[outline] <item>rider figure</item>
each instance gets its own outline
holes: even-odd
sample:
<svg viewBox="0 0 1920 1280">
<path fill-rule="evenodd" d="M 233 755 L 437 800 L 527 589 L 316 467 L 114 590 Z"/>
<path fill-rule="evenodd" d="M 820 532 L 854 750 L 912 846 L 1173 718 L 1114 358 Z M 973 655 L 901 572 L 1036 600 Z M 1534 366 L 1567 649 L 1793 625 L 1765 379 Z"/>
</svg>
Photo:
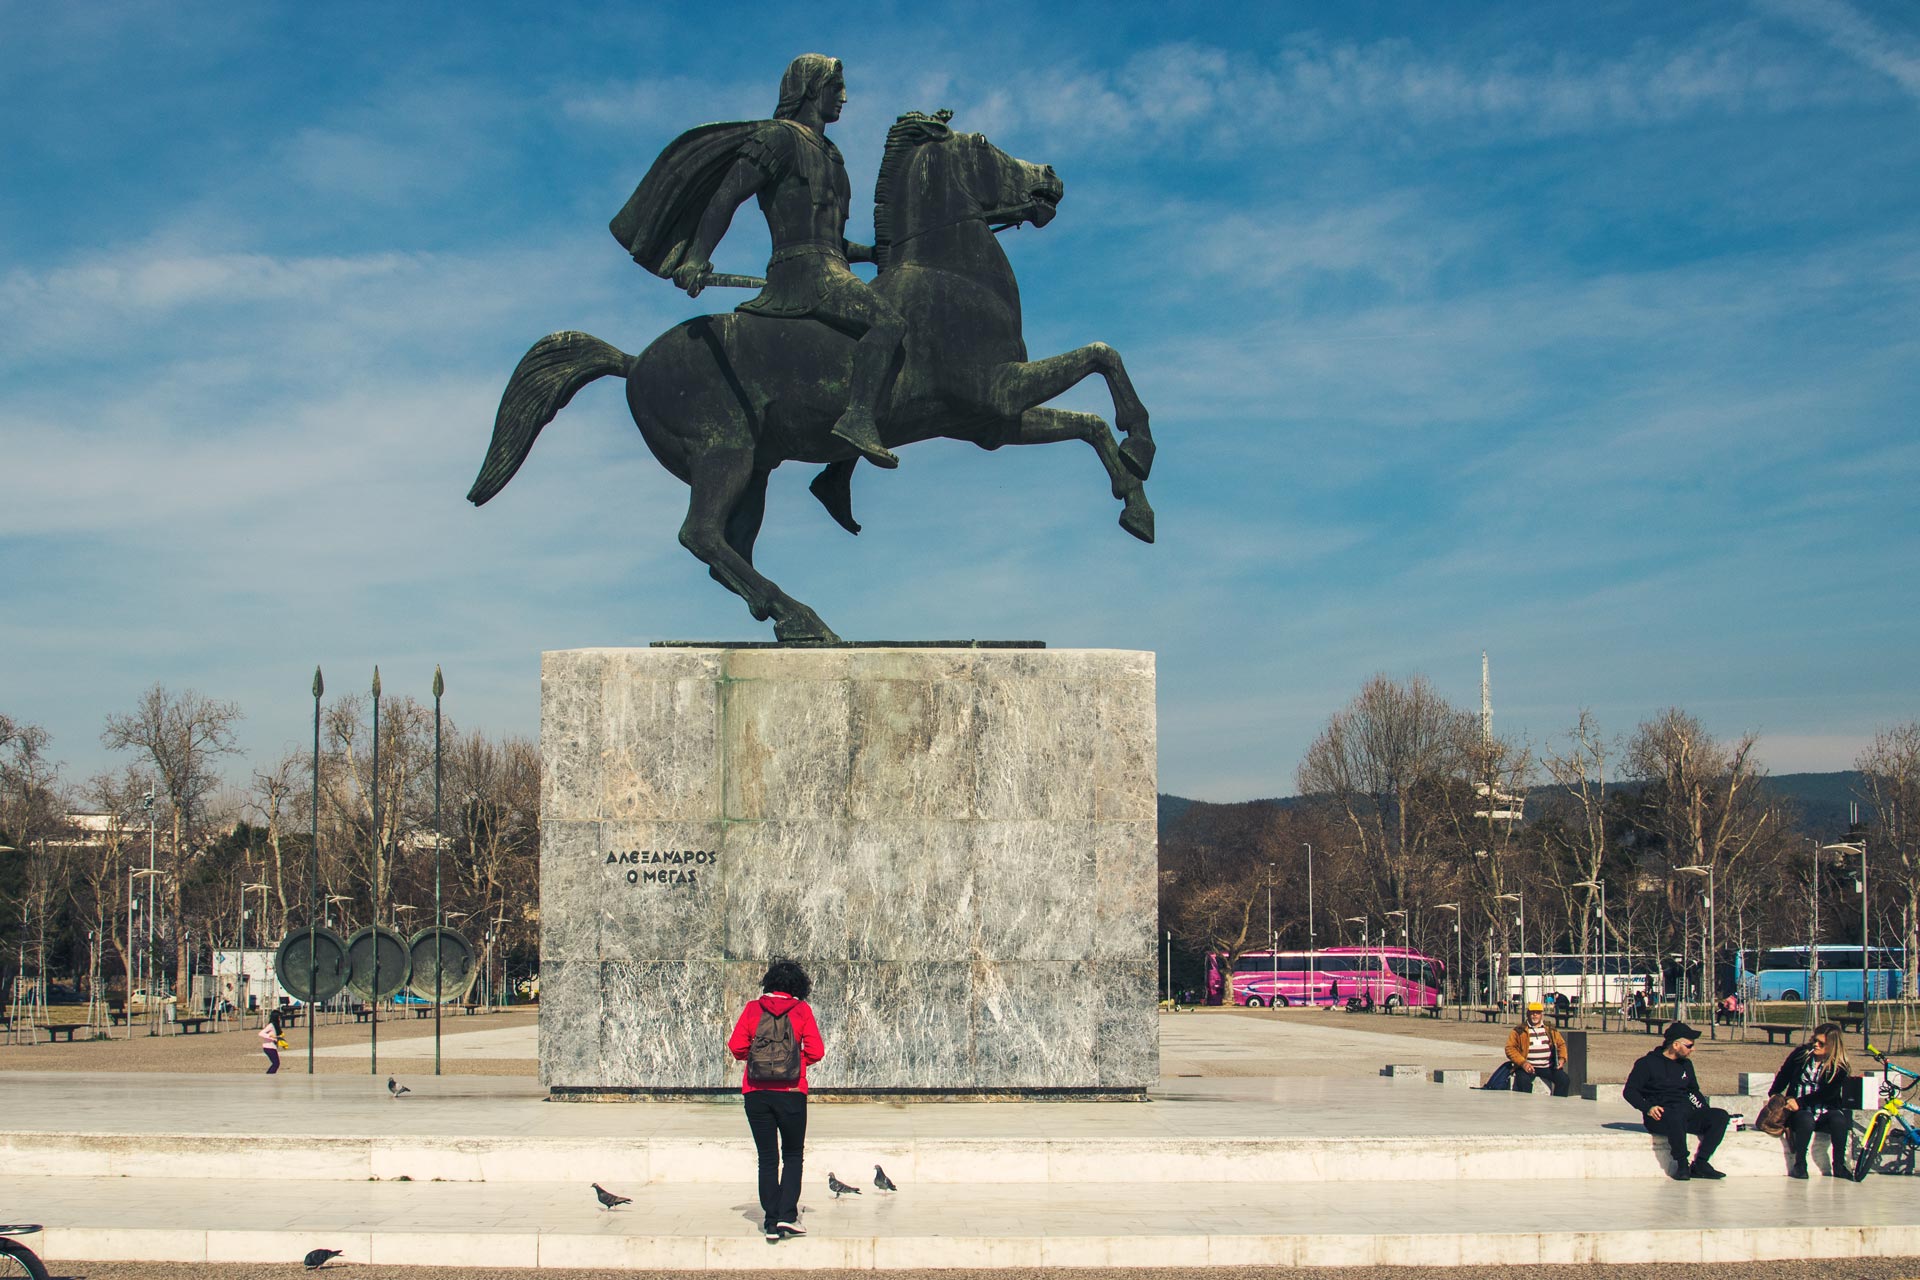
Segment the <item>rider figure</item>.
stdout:
<svg viewBox="0 0 1920 1280">
<path fill-rule="evenodd" d="M 831 430 L 876 465 L 893 469 L 899 460 L 881 441 L 878 423 L 907 327 L 900 314 L 849 269 L 849 262 L 873 262 L 873 248 L 844 238 L 851 191 L 842 155 L 825 134 L 826 125 L 838 119 L 847 97 L 841 60 L 811 53 L 795 58 L 785 72 L 774 119 L 757 124 L 738 145 L 736 157 L 703 212 L 671 278 L 678 287 L 697 297 L 711 268 L 710 255 L 727 230 L 735 211 L 750 196 L 756 196 L 770 228 L 772 247 L 765 290 L 737 310 L 755 315 L 795 318 L 812 316 L 856 338 L 846 408 Z"/>
</svg>

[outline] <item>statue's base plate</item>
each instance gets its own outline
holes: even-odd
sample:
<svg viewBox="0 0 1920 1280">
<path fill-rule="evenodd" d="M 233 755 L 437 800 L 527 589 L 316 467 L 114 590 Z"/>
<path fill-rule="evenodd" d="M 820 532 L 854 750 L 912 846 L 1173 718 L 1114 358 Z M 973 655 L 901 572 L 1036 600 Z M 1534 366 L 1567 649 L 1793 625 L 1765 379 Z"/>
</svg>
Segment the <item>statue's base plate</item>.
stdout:
<svg viewBox="0 0 1920 1280">
<path fill-rule="evenodd" d="M 1047 642 L 1032 640 L 968 640 L 778 641 L 717 641 L 661 640 L 651 642 L 651 648 L 693 648 L 735 650 L 810 649 L 987 649 L 1044 650 Z"/>
<path fill-rule="evenodd" d="M 1009 1089 L 825 1089 L 815 1087 L 808 1092 L 812 1103 L 911 1103 L 990 1102 L 1013 1103 L 1056 1102 L 1146 1102 L 1151 1100 L 1144 1089 L 1127 1087 L 1107 1088 Z M 579 1087 L 549 1086 L 548 1101 L 596 1103 L 615 1102 L 691 1102 L 736 1103 L 741 1094 L 737 1085 L 714 1089 L 595 1086 Z"/>
</svg>

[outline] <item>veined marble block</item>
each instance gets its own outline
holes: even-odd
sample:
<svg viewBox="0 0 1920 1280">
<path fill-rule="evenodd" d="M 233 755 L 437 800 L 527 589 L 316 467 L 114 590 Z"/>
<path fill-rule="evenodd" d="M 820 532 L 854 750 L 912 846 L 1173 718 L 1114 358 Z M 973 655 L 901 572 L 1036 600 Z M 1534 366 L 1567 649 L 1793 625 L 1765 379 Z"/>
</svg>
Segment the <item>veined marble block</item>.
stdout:
<svg viewBox="0 0 1920 1280">
<path fill-rule="evenodd" d="M 555 1096 L 652 1095 L 737 1089 L 740 1073 L 724 1042 L 772 954 L 787 954 L 808 968 L 827 1053 L 808 1073 L 815 1091 L 1139 1095 L 1157 1078 L 1155 657 L 1133 651 L 928 648 L 735 649 L 710 648 L 556 650 L 542 656 L 541 1079 Z"/>
</svg>

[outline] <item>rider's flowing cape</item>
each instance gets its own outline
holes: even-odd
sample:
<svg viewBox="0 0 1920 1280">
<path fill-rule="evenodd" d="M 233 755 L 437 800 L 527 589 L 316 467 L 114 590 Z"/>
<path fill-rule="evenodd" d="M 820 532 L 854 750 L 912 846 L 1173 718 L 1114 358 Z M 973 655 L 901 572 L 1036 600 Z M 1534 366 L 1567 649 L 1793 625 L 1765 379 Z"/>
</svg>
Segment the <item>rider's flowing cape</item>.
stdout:
<svg viewBox="0 0 1920 1280">
<path fill-rule="evenodd" d="M 682 134 L 665 148 L 610 225 L 611 232 L 642 266 L 659 277 L 670 278 L 679 266 L 705 212 L 744 145 L 767 121 L 759 120 L 701 125 Z"/>
</svg>

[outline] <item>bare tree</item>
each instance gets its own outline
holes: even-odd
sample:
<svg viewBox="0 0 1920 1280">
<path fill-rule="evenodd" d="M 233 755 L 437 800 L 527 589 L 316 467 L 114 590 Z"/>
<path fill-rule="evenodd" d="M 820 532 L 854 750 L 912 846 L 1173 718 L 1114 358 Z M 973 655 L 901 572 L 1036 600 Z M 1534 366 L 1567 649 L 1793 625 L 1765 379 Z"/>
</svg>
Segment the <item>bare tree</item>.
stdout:
<svg viewBox="0 0 1920 1280">
<path fill-rule="evenodd" d="M 1905 948 L 1906 968 L 1904 991 L 1913 992 L 1920 981 L 1920 721 L 1877 732 L 1871 745 L 1855 760 L 1855 767 L 1863 775 L 1860 790 L 1869 818 L 1868 838 L 1876 874 L 1885 874 L 1880 868 L 1896 868 L 1900 902 L 1900 934 Z"/>
<path fill-rule="evenodd" d="M 1675 923 L 1690 914 L 1703 886 L 1684 883 L 1673 872 L 1683 865 L 1712 867 L 1714 881 L 1730 891 L 1754 874 L 1764 874 L 1777 862 L 1786 828 L 1785 816 L 1764 789 L 1765 770 L 1755 755 L 1756 735 L 1749 733 L 1730 743 L 1717 740 L 1695 718 L 1677 709 L 1670 709 L 1639 725 L 1626 750 L 1627 775 L 1645 784 L 1632 811 L 1634 822 L 1654 840 L 1664 861 L 1669 940 Z M 1709 939 L 1708 954 L 1717 954 L 1718 938 Z M 1703 976 L 1703 984 L 1712 984 L 1712 973 Z M 1676 948 L 1686 953 L 1683 937 Z"/>
<path fill-rule="evenodd" d="M 1345 709 L 1335 714 L 1307 752 L 1297 774 L 1302 794 L 1326 797 L 1337 809 L 1353 847 L 1375 874 L 1373 909 L 1406 908 L 1411 875 L 1431 854 L 1440 829 L 1433 806 L 1420 804 L 1421 796 L 1436 797 L 1459 772 L 1467 719 L 1437 694 L 1423 676 L 1416 675 L 1403 685 L 1377 674 Z"/>
<path fill-rule="evenodd" d="M 132 713 L 108 716 L 100 739 L 107 749 L 134 751 L 153 765 L 170 806 L 170 889 L 174 921 L 183 921 L 185 884 L 193 854 L 190 842 L 197 833 L 195 824 L 203 802 L 220 782 L 214 763 L 237 750 L 233 738 L 234 727 L 242 717 L 238 704 L 204 698 L 191 689 L 176 695 L 157 684 L 144 695 Z M 177 931 L 175 989 L 183 990 L 188 963 L 185 931 Z"/>
</svg>

